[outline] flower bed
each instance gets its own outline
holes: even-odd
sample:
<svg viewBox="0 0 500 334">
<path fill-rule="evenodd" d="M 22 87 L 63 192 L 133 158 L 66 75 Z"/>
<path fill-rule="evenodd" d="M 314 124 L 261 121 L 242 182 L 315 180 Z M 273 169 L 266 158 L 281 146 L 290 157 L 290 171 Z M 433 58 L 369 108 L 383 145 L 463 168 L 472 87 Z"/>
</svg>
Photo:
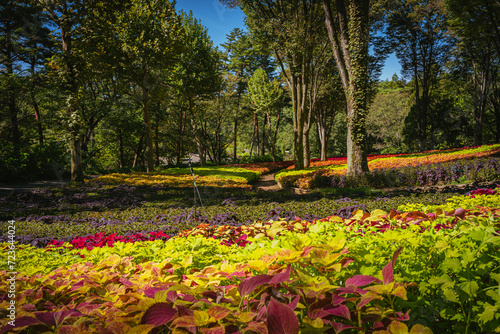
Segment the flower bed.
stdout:
<svg viewBox="0 0 500 334">
<path fill-rule="evenodd" d="M 117 240 L 110 248 L 104 243 L 88 249 L 49 247 L 50 251 L 23 245 L 16 250 L 22 273 L 18 277 L 16 328 L 37 332 L 52 331 L 78 333 L 186 331 L 207 333 L 244 332 L 272 333 L 329 330 L 337 333 L 355 331 L 387 333 L 409 332 L 424 333 L 492 333 L 500 329 L 500 301 L 497 292 L 500 287 L 500 266 L 498 255 L 500 244 L 500 197 L 495 190 L 483 190 L 450 199 L 443 207 L 430 207 L 425 211 L 356 211 L 347 219 L 336 215 L 310 221 L 300 219 L 257 222 L 247 226 L 213 226 L 204 224 L 182 232 L 177 237 L 161 240 L 126 243 Z M 6 271 L 1 271 L 0 308 L 8 307 Z M 9 330 L 8 319 L 1 318 L 1 332 Z"/>
<path fill-rule="evenodd" d="M 390 174 L 396 169 L 447 163 L 458 160 L 463 161 L 496 155 L 500 152 L 500 144 L 470 148 L 466 148 L 459 150 L 433 151 L 416 154 L 404 155 L 373 156 L 369 158 L 369 167 L 372 174 L 383 173 L 388 170 Z M 335 160 L 325 168 L 318 166 L 298 171 L 292 170 L 286 170 L 276 174 L 275 179 L 284 187 L 297 187 L 307 189 L 332 186 L 337 187 L 342 187 L 345 182 L 346 164 L 341 158 Z M 407 183 L 406 186 L 425 185 L 423 184 Z M 353 179 L 350 183 L 363 183 Z M 392 186 L 396 186 L 393 182 Z M 333 184 L 331 180 L 333 177 Z"/>
</svg>

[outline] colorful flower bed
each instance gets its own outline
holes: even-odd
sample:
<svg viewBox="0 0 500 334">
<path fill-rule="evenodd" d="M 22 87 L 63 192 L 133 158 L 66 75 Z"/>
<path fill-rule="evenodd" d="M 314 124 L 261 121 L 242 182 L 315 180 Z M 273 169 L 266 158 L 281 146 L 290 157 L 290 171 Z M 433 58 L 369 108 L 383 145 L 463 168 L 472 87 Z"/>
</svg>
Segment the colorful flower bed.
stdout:
<svg viewBox="0 0 500 334">
<path fill-rule="evenodd" d="M 294 161 L 283 161 L 279 162 L 269 162 L 257 163 L 235 164 L 228 165 L 225 167 L 235 167 L 260 172 L 262 175 L 274 172 L 283 169 L 289 168 L 294 165 Z"/>
<path fill-rule="evenodd" d="M 460 150 L 432 151 L 416 154 L 376 156 L 369 157 L 369 168 L 372 174 L 377 174 L 380 170 L 383 175 L 387 170 L 391 173 L 396 169 L 447 163 L 460 160 L 463 163 L 469 159 L 476 159 L 500 154 L 500 144 L 471 148 L 465 148 Z M 345 158 L 336 158 L 334 161 L 316 162 L 311 164 L 311 168 L 297 171 L 290 169 L 279 172 L 275 176 L 276 181 L 280 183 L 283 187 L 296 187 L 308 189 L 331 186 L 337 187 L 342 186 L 345 182 L 346 162 Z M 415 183 L 405 185 L 407 186 L 415 186 Z M 391 178 L 392 186 L 396 186 L 393 181 Z"/>
<path fill-rule="evenodd" d="M 297 333 L 301 332 L 428 333 L 492 333 L 500 331 L 500 222 L 500 195 L 494 190 L 487 189 L 452 198 L 440 206 L 417 209 L 401 207 L 396 210 L 355 211 L 348 219 L 336 215 L 310 221 L 294 217 L 290 220 L 262 221 L 240 226 L 203 224 L 181 232 L 173 239 L 157 234 L 163 240 L 127 242 L 117 241 L 108 246 L 104 235 L 99 235 L 95 247 L 76 247 L 72 244 L 55 243 L 44 249 L 18 245 L 16 250 L 21 272 L 17 278 L 17 331 L 72 333 L 156 333 L 160 332 L 221 333 Z M 4 269 L 0 286 L 0 310 L 9 307 L 7 273 Z M 12 329 L 6 317 L 2 317 L 0 333 Z M 2 247 L 2 255 L 6 258 L 9 247 Z"/>
</svg>

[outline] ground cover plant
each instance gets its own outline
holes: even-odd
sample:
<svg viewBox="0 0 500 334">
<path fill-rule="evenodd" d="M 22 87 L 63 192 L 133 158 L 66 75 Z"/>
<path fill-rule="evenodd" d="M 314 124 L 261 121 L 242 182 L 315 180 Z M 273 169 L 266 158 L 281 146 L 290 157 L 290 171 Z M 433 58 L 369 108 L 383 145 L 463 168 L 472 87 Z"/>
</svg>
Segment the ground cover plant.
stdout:
<svg viewBox="0 0 500 334">
<path fill-rule="evenodd" d="M 91 248 L 73 248 L 55 243 L 41 250 L 27 246 L 18 250 L 27 274 L 21 278 L 22 325 L 35 331 L 52 329 L 62 332 L 108 331 L 139 332 L 179 330 L 217 332 L 236 330 L 278 333 L 273 324 L 284 321 L 290 324 L 289 332 L 301 330 L 343 332 L 355 331 L 390 333 L 401 327 L 426 332 L 431 328 L 436 332 L 485 332 L 498 330 L 499 321 L 496 310 L 500 307 L 496 289 L 500 286 L 499 260 L 497 256 L 499 245 L 498 205 L 500 198 L 493 189 L 462 196 L 456 196 L 429 212 L 406 212 L 374 210 L 370 213 L 358 209 L 349 219 L 333 216 L 310 221 L 300 219 L 263 222 L 240 226 L 219 226 L 201 224 L 167 241 L 159 240 L 131 244 L 118 241 L 111 247 L 105 244 Z M 463 208 L 445 212 L 443 208 L 459 201 Z M 477 207 L 479 203 L 490 203 L 492 207 Z"/>
<path fill-rule="evenodd" d="M 500 333 L 500 235 L 500 194 L 493 188 L 464 192 L 422 193 L 389 192 L 363 188 L 351 189 L 330 189 L 298 195 L 286 191 L 266 192 L 244 188 L 200 187 L 205 206 L 193 211 L 193 188 L 163 184 L 116 185 L 105 181 L 15 194 L 0 199 L 2 221 L 13 219 L 16 227 L 16 252 L 20 273 L 17 278 L 17 331 L 28 333 L 160 333 L 164 332 L 217 333 L 323 333 Z M 7 224 L 1 223 L 1 253 L 6 258 L 11 245 L 7 242 Z M 0 288 L 0 309 L 7 310 L 8 281 L 3 279 Z M 13 330 L 2 315 L 0 332 Z M 1 278 L 7 278 L 7 271 L 0 271 Z"/>
<path fill-rule="evenodd" d="M 370 172 L 352 179 L 345 176 L 346 168 L 345 158 L 340 158 L 329 161 L 312 163 L 312 168 L 296 171 L 292 169 L 287 169 L 276 174 L 275 179 L 284 187 L 297 187 L 307 189 L 326 187 L 350 187 L 369 186 L 377 188 L 392 187 L 411 187 L 429 185 L 481 181 L 489 181 L 498 179 L 500 172 L 500 164 L 498 158 L 485 158 L 497 156 L 500 152 L 500 144 L 468 148 L 440 151 L 431 151 L 414 154 L 372 156 L 368 158 L 369 162 Z"/>
</svg>

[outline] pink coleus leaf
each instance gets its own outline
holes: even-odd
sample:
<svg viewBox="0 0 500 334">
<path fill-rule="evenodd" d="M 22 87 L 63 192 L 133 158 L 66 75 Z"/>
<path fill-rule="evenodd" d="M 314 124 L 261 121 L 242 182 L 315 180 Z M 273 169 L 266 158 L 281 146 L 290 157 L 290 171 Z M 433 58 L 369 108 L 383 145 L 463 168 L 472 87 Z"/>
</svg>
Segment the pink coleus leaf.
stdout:
<svg viewBox="0 0 500 334">
<path fill-rule="evenodd" d="M 238 291 L 241 297 L 243 297 L 247 295 L 252 293 L 255 289 L 257 287 L 262 285 L 267 284 L 272 280 L 272 276 L 268 275 L 259 275 L 250 278 L 242 282 L 238 285 Z"/>
<path fill-rule="evenodd" d="M 351 285 L 355 285 L 353 286 L 360 287 L 365 286 L 377 281 L 379 282 L 381 281 L 372 276 L 364 275 L 357 275 L 347 279 L 345 284 L 346 286 Z"/>
<path fill-rule="evenodd" d="M 464 209 L 460 208 L 457 208 L 454 212 L 454 216 L 460 218 L 460 219 L 464 219 L 465 217 L 465 213 L 466 213 Z"/>
<path fill-rule="evenodd" d="M 386 285 L 393 282 L 394 281 L 393 270 L 394 265 L 397 259 L 403 248 L 404 247 L 401 247 L 397 250 L 396 250 L 391 261 L 383 268 L 382 272 L 383 280 L 383 284 Z"/>
<path fill-rule="evenodd" d="M 151 324 L 156 326 L 160 326 L 170 321 L 177 313 L 176 309 L 172 308 L 168 303 L 160 302 L 161 303 L 156 303 L 149 307 L 143 315 L 141 319 L 141 324 Z"/>
<path fill-rule="evenodd" d="M 299 334 L 300 325 L 297 317 L 291 308 L 279 302 L 272 298 L 268 306 L 267 315 L 267 327 L 270 334 Z"/>
</svg>

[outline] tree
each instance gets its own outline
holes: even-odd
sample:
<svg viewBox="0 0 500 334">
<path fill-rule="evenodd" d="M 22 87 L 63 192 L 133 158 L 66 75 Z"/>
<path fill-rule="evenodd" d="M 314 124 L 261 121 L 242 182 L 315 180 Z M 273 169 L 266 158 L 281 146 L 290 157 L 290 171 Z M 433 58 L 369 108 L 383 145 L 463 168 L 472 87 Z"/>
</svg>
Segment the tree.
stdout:
<svg viewBox="0 0 500 334">
<path fill-rule="evenodd" d="M 314 109 L 314 116 L 320 144 L 320 157 L 322 161 L 327 161 L 327 149 L 336 116 L 341 112 L 345 111 L 346 107 L 345 97 L 339 75 L 334 63 L 330 60 L 324 70 L 326 72 L 323 80 L 318 92 L 317 102 Z"/>
<path fill-rule="evenodd" d="M 227 60 L 227 67 L 229 71 L 234 73 L 235 81 L 235 89 L 234 93 L 236 101 L 236 109 L 234 119 L 234 133 L 233 156 L 233 161 L 237 161 L 238 120 L 241 113 L 241 98 L 246 89 L 249 63 L 250 63 L 250 57 L 251 48 L 250 41 L 247 34 L 242 30 L 238 28 L 234 28 L 227 36 L 227 42 L 222 45 L 225 50 L 225 56 Z"/>
<path fill-rule="evenodd" d="M 325 51 L 327 44 L 327 37 L 324 30 L 321 15 L 321 8 L 313 1 L 300 0 L 283 2 L 283 1 L 264 0 L 258 1 L 243 0 L 237 2 L 247 16 L 247 21 L 256 43 L 266 47 L 273 52 L 291 93 L 293 115 L 295 168 L 300 169 L 308 167 L 310 162 L 309 135 L 312 112 L 315 101 L 310 98 L 315 98 L 319 80 L 318 69 L 326 62 L 327 58 Z"/>
<path fill-rule="evenodd" d="M 498 5 L 485 4 L 484 0 L 469 1 L 465 3 L 459 0 L 448 0 L 444 2 L 449 15 L 449 23 L 454 34 L 458 38 L 456 52 L 459 61 L 463 62 L 462 70 L 471 78 L 475 128 L 475 145 L 483 145 L 483 136 L 484 118 L 495 70 L 494 67 L 498 65 L 499 53 L 495 56 L 495 51 L 497 43 L 495 31 L 498 31 L 495 16 L 500 14 L 500 11 L 495 11 L 493 8 L 500 9 Z M 476 38 L 479 34 L 482 38 Z"/>
<path fill-rule="evenodd" d="M 257 113 L 260 112 L 265 115 L 269 129 L 268 136 L 268 140 L 274 162 L 276 162 L 276 149 L 275 147 L 280 118 L 279 109 L 283 93 L 281 86 L 279 81 L 275 80 L 270 81 L 267 73 L 262 69 L 257 69 L 249 80 L 248 87 L 248 91 L 250 98 L 253 102 Z M 275 127 L 273 132 L 272 125 L 272 115 L 277 117 Z"/>
<path fill-rule="evenodd" d="M 384 153 L 395 153 L 403 151 L 403 133 L 404 123 L 409 111 L 408 101 L 410 97 L 410 94 L 404 83 L 395 75 L 391 81 L 381 82 L 378 86 L 378 91 L 371 106 L 367 119 L 368 138 L 372 147 L 379 152 Z"/>
<path fill-rule="evenodd" d="M 101 0 L 90 1 L 82 0 L 75 1 L 57 0 L 30 0 L 33 4 L 40 7 L 47 15 L 51 25 L 56 28 L 59 41 L 57 47 L 58 51 L 52 58 L 47 66 L 53 78 L 57 79 L 60 90 L 66 95 L 66 119 L 71 145 L 71 181 L 82 182 L 84 178 L 83 172 L 81 148 L 83 131 L 82 126 L 82 113 L 81 102 L 79 94 L 80 88 L 86 84 L 88 70 L 92 69 L 87 60 L 88 55 L 102 54 L 106 39 L 109 35 L 115 19 L 115 14 L 126 4 L 125 0 L 117 3 Z M 92 49 L 91 53 L 86 52 Z"/>
<path fill-rule="evenodd" d="M 368 52 L 370 24 L 370 0 L 336 0 L 333 6 L 330 0 L 322 0 L 325 17 L 325 22 L 334 56 L 345 93 L 347 104 L 347 175 L 355 176 L 368 171 L 368 166 L 366 152 L 366 118 L 368 111 L 370 95 L 369 76 L 368 68 L 369 64 L 369 56 Z"/>
<path fill-rule="evenodd" d="M 146 142 L 146 158 L 147 172 L 152 172 L 154 168 L 154 155 L 150 111 L 150 106 L 155 96 L 162 96 L 162 91 L 166 88 L 161 79 L 176 63 L 178 57 L 183 51 L 183 40 L 184 34 L 181 21 L 175 10 L 174 3 L 168 1 L 154 0 L 148 1 L 132 0 L 130 7 L 120 13 L 114 32 L 120 42 L 119 46 L 123 53 L 119 59 L 121 67 L 121 77 L 137 87 L 136 91 L 132 91 L 132 95 L 142 108 Z"/>
<path fill-rule="evenodd" d="M 219 70 L 220 62 L 220 56 L 214 48 L 213 44 L 208 35 L 208 31 L 190 12 L 189 15 L 183 13 L 181 14 L 185 48 L 180 56 L 179 61 L 175 68 L 174 79 L 176 83 L 176 89 L 183 98 L 187 106 L 187 111 L 190 119 L 193 132 L 200 157 L 200 161 L 202 165 L 206 163 L 206 149 L 202 133 L 200 118 L 196 116 L 198 99 L 211 97 L 219 90 L 221 79 L 221 75 Z"/>
<path fill-rule="evenodd" d="M 449 56 L 452 42 L 447 33 L 446 15 L 443 10 L 441 1 L 435 0 L 402 0 L 393 2 L 389 8 L 388 34 L 394 41 L 393 45 L 397 56 L 402 66 L 402 72 L 404 76 L 411 78 L 414 89 L 414 95 L 415 103 L 414 114 L 416 118 L 416 129 L 421 150 L 425 150 L 428 144 L 428 121 L 432 99 L 432 92 L 437 83 L 437 79 L 442 70 L 444 64 Z"/>
<path fill-rule="evenodd" d="M 249 77 L 254 73 L 256 69 L 261 68 L 265 70 L 269 76 L 274 76 L 276 65 L 271 57 L 268 49 L 255 44 L 250 34 L 238 28 L 234 28 L 227 37 L 227 42 L 222 45 L 225 49 L 225 55 L 227 71 L 231 74 L 227 79 L 232 85 L 231 91 L 236 103 L 234 118 L 234 134 L 233 161 L 237 158 L 237 152 L 238 124 L 244 116 L 245 104 L 244 95 L 247 91 Z M 257 142 L 259 142 L 258 124 L 258 119 L 254 116 L 254 132 L 253 137 L 257 137 Z M 250 146 L 253 148 L 253 139 Z M 259 151 L 259 146 L 256 150 Z"/>
<path fill-rule="evenodd" d="M 34 67 L 40 60 L 41 54 L 37 47 L 37 40 L 39 45 L 49 45 L 48 29 L 43 27 L 40 19 L 39 8 L 19 1 L 5 1 L 0 6 L 0 62 L 3 85 L 5 87 L 2 93 L 6 107 L 10 125 L 11 140 L 14 148 L 14 156 L 19 158 L 21 146 L 21 132 L 19 126 L 19 108 L 15 98 L 20 96 L 25 84 L 22 80 L 22 63 L 31 65 L 32 72 L 34 72 Z M 43 142 L 43 137 L 39 123 L 40 142 Z M 46 52 L 43 56 L 49 56 Z"/>
</svg>

